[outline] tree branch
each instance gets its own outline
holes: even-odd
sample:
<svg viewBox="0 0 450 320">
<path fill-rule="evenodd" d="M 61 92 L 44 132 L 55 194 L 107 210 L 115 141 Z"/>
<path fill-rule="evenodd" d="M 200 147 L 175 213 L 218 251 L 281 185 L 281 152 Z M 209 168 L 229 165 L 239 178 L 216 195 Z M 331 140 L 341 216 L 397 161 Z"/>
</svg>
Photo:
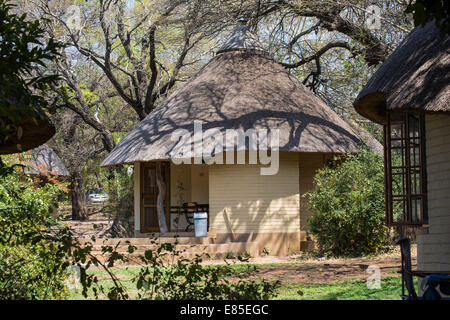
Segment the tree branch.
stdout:
<svg viewBox="0 0 450 320">
<path fill-rule="evenodd" d="M 337 41 L 335 42 L 331 42 L 326 45 L 320 49 L 313 55 L 309 57 L 302 59 L 299 61 L 295 63 L 282 63 L 283 66 L 288 69 L 296 68 L 319 58 L 329 50 L 335 48 L 344 48 L 352 52 L 354 51 L 347 42 L 341 41 Z"/>
</svg>

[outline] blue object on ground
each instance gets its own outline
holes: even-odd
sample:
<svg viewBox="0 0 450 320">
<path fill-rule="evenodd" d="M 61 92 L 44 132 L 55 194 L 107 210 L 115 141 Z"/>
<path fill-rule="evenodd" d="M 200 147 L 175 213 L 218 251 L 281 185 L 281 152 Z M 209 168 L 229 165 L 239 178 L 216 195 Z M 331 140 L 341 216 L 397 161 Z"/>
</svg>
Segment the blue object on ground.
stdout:
<svg viewBox="0 0 450 320">
<path fill-rule="evenodd" d="M 441 300 L 441 297 L 442 298 L 437 290 L 437 288 L 438 284 L 442 293 L 447 294 L 449 288 L 448 284 L 443 282 L 442 280 L 445 279 L 450 279 L 450 275 L 438 274 L 431 274 L 425 278 L 423 283 L 422 284 L 422 288 L 426 288 L 423 295 L 423 299 L 426 300 Z"/>
</svg>

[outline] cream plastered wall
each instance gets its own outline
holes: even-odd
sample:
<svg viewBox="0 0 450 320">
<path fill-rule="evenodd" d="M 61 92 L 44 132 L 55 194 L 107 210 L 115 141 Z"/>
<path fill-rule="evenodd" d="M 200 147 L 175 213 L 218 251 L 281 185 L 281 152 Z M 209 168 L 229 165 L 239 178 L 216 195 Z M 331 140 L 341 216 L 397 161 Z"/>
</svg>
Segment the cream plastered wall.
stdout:
<svg viewBox="0 0 450 320">
<path fill-rule="evenodd" d="M 446 271 L 450 270 L 450 115 L 426 115 L 425 119 L 426 141 L 427 190 L 429 225 L 427 232 L 417 236 L 418 250 L 418 269 L 436 271 Z"/>
<path fill-rule="evenodd" d="M 205 164 L 201 165 L 191 165 L 191 201 L 196 202 L 200 204 L 205 204 L 209 203 L 209 166 Z"/>
<path fill-rule="evenodd" d="M 141 204 L 141 196 L 140 183 L 141 185 L 140 177 L 141 175 L 140 164 L 141 163 L 138 162 L 134 163 L 134 165 L 133 176 L 134 174 L 134 217 L 135 219 L 134 228 L 137 232 L 138 231 L 140 230 L 140 226 Z"/>
<path fill-rule="evenodd" d="M 185 202 L 191 201 L 191 167 L 185 164 L 175 165 L 171 162 L 170 169 L 170 202 L 172 206 L 181 206 Z"/>
<path fill-rule="evenodd" d="M 184 164 L 178 165 L 171 163 L 170 172 L 170 179 L 171 205 L 180 205 L 185 202 L 195 202 L 203 204 L 209 202 L 209 188 L 208 165 L 188 165 Z"/>
<path fill-rule="evenodd" d="M 299 232 L 300 228 L 299 168 L 298 153 L 280 152 L 280 161 L 279 170 L 276 175 L 260 175 L 260 165 L 209 165 L 209 193 L 210 215 L 210 226 L 216 229 L 217 233 L 229 233 L 233 234 L 246 233 L 284 233 Z"/>
</svg>

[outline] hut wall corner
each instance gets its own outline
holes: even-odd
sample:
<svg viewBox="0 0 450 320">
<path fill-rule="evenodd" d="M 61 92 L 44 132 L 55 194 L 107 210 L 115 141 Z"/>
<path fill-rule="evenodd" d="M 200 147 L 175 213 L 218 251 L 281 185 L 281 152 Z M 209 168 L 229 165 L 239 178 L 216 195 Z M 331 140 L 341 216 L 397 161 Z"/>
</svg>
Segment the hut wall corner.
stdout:
<svg viewBox="0 0 450 320">
<path fill-rule="evenodd" d="M 450 164 L 450 116 L 442 114 L 427 114 L 425 118 L 426 142 L 427 189 L 427 198 L 429 224 L 428 229 L 422 230 L 421 234 L 417 234 L 417 253 L 418 269 L 425 270 L 445 271 L 450 270 Z"/>
<path fill-rule="evenodd" d="M 135 162 L 137 163 L 134 163 L 134 225 L 135 233 L 140 231 L 140 225 L 141 205 L 141 178 L 140 180 L 141 174 L 141 166 L 139 162 Z"/>
</svg>

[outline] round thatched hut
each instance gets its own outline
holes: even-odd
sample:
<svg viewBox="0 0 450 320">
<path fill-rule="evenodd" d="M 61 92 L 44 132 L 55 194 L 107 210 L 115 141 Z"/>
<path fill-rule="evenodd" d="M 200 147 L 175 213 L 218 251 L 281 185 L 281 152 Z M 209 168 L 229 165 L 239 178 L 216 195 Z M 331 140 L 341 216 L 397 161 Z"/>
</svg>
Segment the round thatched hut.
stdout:
<svg viewBox="0 0 450 320">
<path fill-rule="evenodd" d="M 440 32 L 433 21 L 424 26 L 414 28 L 378 70 L 359 94 L 354 104 L 356 110 L 362 115 L 373 121 L 384 125 L 384 134 L 387 213 L 387 221 L 389 225 L 405 228 L 413 227 L 417 230 L 418 270 L 438 271 L 450 270 L 450 97 L 450 36 L 441 37 Z"/>
<path fill-rule="evenodd" d="M 311 216 L 301 195 L 311 189 L 314 173 L 336 154 L 356 152 L 364 142 L 359 133 L 270 57 L 245 25 L 241 24 L 214 57 L 192 78 L 173 93 L 127 135 L 103 162 L 101 166 L 134 165 L 135 179 L 135 224 L 136 234 L 161 230 L 161 219 L 158 220 L 158 200 L 159 190 L 163 190 L 166 221 L 169 230 L 185 229 L 183 217 L 177 224 L 175 217 L 170 215 L 172 207 L 194 202 L 199 210 L 209 212 L 209 229 L 216 243 L 230 241 L 255 242 L 268 249 L 271 254 L 285 254 L 307 245 L 307 218 Z M 382 148 L 372 138 L 372 146 Z"/>
<path fill-rule="evenodd" d="M 44 144 L 43 145 L 25 153 L 21 159 L 20 163 L 26 166 L 25 173 L 31 175 L 39 176 L 62 177 L 69 177 L 70 174 L 60 158 L 51 148 Z"/>
</svg>

